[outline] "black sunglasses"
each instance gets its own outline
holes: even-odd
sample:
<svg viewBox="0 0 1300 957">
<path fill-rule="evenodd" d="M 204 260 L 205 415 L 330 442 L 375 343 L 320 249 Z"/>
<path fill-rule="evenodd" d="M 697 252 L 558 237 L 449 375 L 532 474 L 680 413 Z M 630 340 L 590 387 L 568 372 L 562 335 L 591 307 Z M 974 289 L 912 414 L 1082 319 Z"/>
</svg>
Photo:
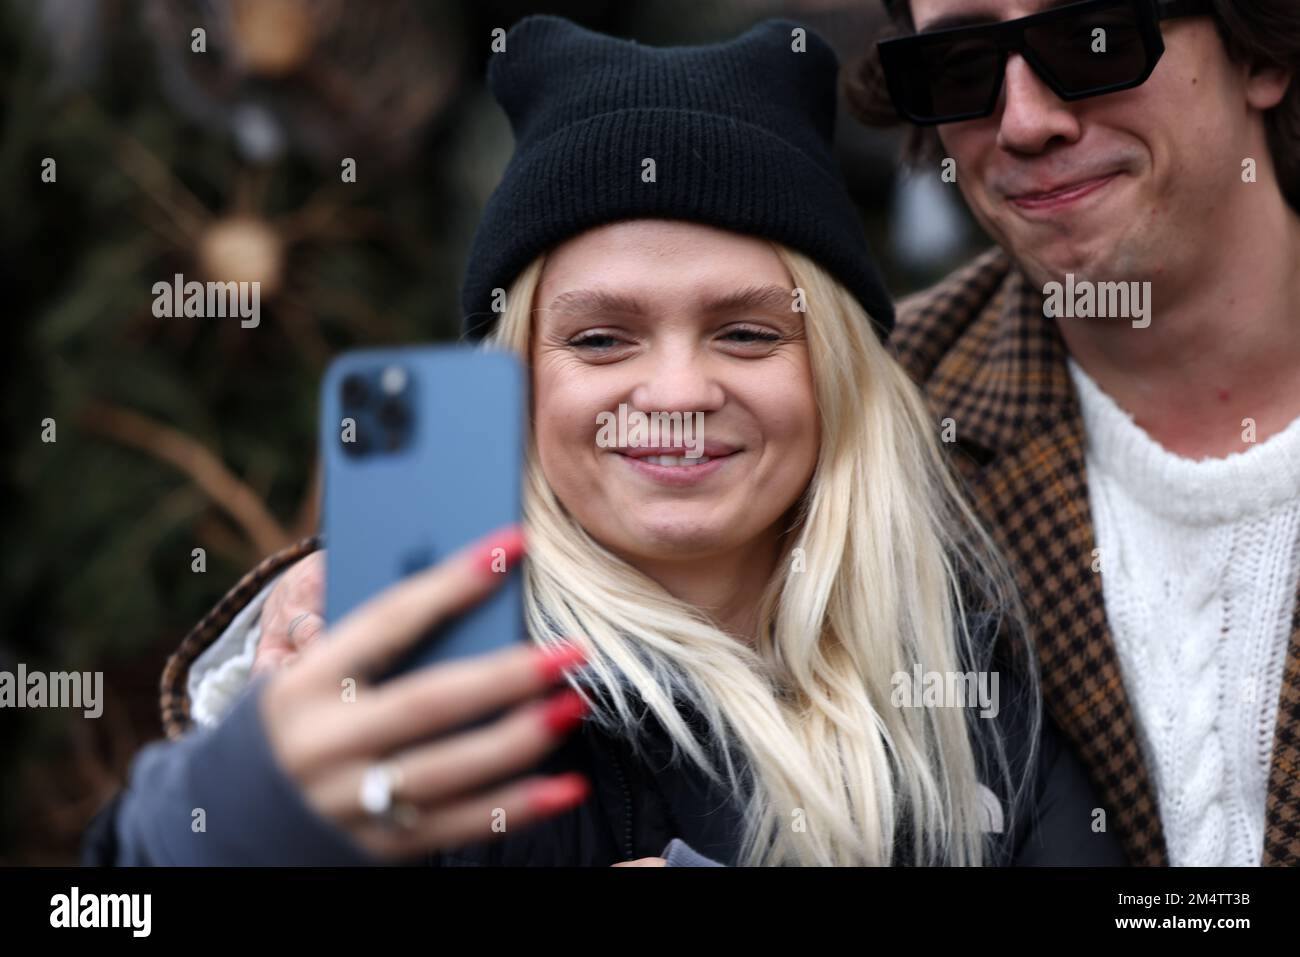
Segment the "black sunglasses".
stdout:
<svg viewBox="0 0 1300 957">
<path fill-rule="evenodd" d="M 921 126 L 984 118 L 995 111 L 1009 54 L 1018 52 L 1059 99 L 1071 101 L 1137 87 L 1149 78 L 1165 49 L 1159 26 L 1161 20 L 1210 13 L 1210 0 L 1087 0 L 1004 22 L 948 28 L 878 42 L 877 49 L 891 98 L 899 116 Z"/>
</svg>

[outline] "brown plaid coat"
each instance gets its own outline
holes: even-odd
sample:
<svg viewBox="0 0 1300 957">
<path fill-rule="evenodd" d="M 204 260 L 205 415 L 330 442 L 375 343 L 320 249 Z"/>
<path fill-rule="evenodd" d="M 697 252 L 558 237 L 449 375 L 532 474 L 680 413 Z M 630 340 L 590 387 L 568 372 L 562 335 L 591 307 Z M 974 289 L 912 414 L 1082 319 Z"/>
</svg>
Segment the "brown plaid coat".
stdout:
<svg viewBox="0 0 1300 957">
<path fill-rule="evenodd" d="M 899 358 L 925 388 L 936 416 L 955 420 L 957 459 L 980 513 L 1015 568 L 1036 628 L 1046 705 L 1085 762 L 1106 803 L 1107 819 L 1117 830 L 1133 864 L 1166 865 L 1165 843 L 1150 778 L 1137 742 L 1133 714 L 1122 683 L 1117 655 L 1105 618 L 1099 576 L 1091 571 L 1094 544 L 1087 491 L 1081 422 L 1059 335 L 1041 315 L 1041 300 L 999 250 L 994 249 L 931 290 L 901 303 L 894 343 Z M 1300 865 L 1300 611 L 1298 606 L 1286 664 L 1270 773 L 1264 863 Z M 168 737 L 177 738 L 192 726 L 186 682 L 189 666 L 273 576 L 320 546 L 314 536 L 272 555 L 246 574 L 186 636 L 165 667 L 161 685 L 162 721 Z"/>
<path fill-rule="evenodd" d="M 1117 652 L 1105 618 L 1100 575 L 1092 571 L 1094 538 L 1089 506 L 1082 421 L 1059 332 L 1042 314 L 1042 299 L 1000 249 L 992 249 L 932 289 L 902 302 L 892 343 L 899 359 L 924 388 L 936 419 L 952 418 L 956 430 L 955 459 L 981 516 L 1015 569 L 1035 632 L 1046 707 L 1075 746 L 1100 791 L 1108 815 L 1134 865 L 1165 865 L 1168 859 L 1152 783 L 1137 740 L 1134 716 L 1122 680 Z M 1284 674 L 1269 777 L 1263 862 L 1268 865 L 1300 865 L 1300 598 L 1299 594 Z"/>
</svg>

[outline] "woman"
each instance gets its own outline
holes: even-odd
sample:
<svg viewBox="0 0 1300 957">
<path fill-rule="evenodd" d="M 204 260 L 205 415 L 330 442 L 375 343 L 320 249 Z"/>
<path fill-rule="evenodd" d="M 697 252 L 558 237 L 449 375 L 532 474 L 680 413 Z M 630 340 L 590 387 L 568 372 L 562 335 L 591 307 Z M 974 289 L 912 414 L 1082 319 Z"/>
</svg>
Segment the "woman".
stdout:
<svg viewBox="0 0 1300 957">
<path fill-rule="evenodd" d="M 430 626 L 482 598 L 500 578 L 484 569 L 491 554 L 521 557 L 523 538 L 511 530 L 392 588 L 293 654 L 285 640 L 319 611 L 320 561 L 314 555 L 269 585 L 262 573 L 241 584 L 198 633 L 232 622 L 206 666 L 216 683 L 234 684 L 266 629 L 258 676 L 210 726 L 146 750 L 90 843 L 95 860 L 128 863 L 354 863 L 425 856 L 435 864 L 805 864 L 1123 863 L 1113 839 L 1090 828 L 1095 800 L 1079 768 L 1038 717 L 1036 692 L 1007 579 L 945 468 L 922 398 L 881 344 L 893 316 L 831 156 L 836 62 L 828 46 L 791 23 L 768 22 L 730 43 L 662 51 L 596 35 L 553 17 L 521 21 L 492 65 L 489 82 L 515 124 L 516 154 L 486 212 L 471 254 L 464 299 L 469 337 L 518 352 L 532 368 L 532 424 L 526 492 L 528 630 L 535 646 L 429 669 L 377 686 L 366 679 Z M 598 438 L 601 416 L 622 407 L 697 415 L 704 425 L 704 456 L 693 460 L 660 448 L 605 447 Z M 991 701 L 910 701 L 914 674 L 984 679 Z M 565 672 L 573 686 L 543 704 L 530 701 Z M 513 704 L 507 716 L 469 732 L 452 729 Z M 500 782 L 539 766 L 553 775 Z M 205 832 L 194 832 L 193 808 L 204 807 Z M 351 679 L 361 687 L 352 702 L 338 690 Z"/>
</svg>

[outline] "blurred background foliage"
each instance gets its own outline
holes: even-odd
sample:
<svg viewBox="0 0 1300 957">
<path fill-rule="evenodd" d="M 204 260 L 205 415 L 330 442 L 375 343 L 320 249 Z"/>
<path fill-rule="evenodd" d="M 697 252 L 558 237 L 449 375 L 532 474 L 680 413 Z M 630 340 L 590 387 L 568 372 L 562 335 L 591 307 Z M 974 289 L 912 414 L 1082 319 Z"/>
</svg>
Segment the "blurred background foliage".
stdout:
<svg viewBox="0 0 1300 957">
<path fill-rule="evenodd" d="M 10 306 L 3 352 L 6 532 L 0 552 L 0 670 L 104 671 L 104 714 L 94 722 L 71 710 L 0 711 L 0 862 L 73 863 L 86 821 L 120 785 L 139 745 L 158 737 L 157 686 L 163 663 L 183 635 L 243 572 L 268 552 L 312 532 L 316 524 L 315 415 L 319 376 L 331 356 L 345 347 L 456 338 L 459 278 L 476 217 L 510 155 L 510 128 L 482 84 L 492 30 L 535 12 L 559 13 L 597 29 L 651 43 L 692 43 L 724 38 L 767 16 L 790 15 L 816 28 L 846 57 L 858 54 L 881 14 L 875 1 L 646 0 L 642 2 L 404 2 L 397 0 L 0 0 L 0 273 Z M 895 176 L 896 138 L 866 131 L 842 115 L 838 147 L 849 181 L 892 286 L 899 294 L 934 279 L 979 244 L 963 215 L 923 182 L 918 190 Z M 152 286 L 177 274 L 193 279 L 262 281 L 261 325 L 243 329 L 238 319 L 155 319 Z M 341 183 L 341 162 L 356 160 L 356 183 Z M 206 30 L 206 53 L 191 50 L 194 28 Z M 206 572 L 191 571 L 195 547 L 206 550 Z M 40 180 L 46 157 L 57 162 L 55 182 Z M 45 419 L 54 420 L 56 442 L 41 441 Z"/>
</svg>

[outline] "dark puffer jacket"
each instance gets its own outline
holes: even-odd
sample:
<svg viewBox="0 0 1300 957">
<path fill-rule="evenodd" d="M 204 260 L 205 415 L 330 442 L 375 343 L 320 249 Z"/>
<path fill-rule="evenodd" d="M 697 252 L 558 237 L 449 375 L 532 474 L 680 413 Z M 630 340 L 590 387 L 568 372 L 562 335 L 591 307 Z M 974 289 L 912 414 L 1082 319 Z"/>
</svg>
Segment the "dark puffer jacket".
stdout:
<svg viewBox="0 0 1300 957">
<path fill-rule="evenodd" d="M 674 845 L 670 863 L 685 862 L 687 848 L 714 862 L 731 866 L 738 862 L 743 819 L 733 795 L 714 784 L 683 757 L 673 762 L 671 740 L 649 713 L 642 725 L 643 749 L 632 749 L 625 740 L 608 736 L 589 723 L 547 763 L 550 770 L 581 770 L 593 782 L 593 797 L 584 805 L 518 835 L 439 856 L 430 862 L 446 865 L 566 865 L 599 866 L 650 856 L 662 856 L 674 838 L 688 848 Z M 1012 810 L 1006 787 L 988 761 L 983 779 L 999 801 L 1002 819 L 1011 823 L 1008 831 L 990 835 L 991 864 L 1021 866 L 1050 865 L 1125 866 L 1125 859 L 1118 841 L 1107 832 L 1094 830 L 1098 805 L 1093 788 L 1077 759 L 1065 748 L 1053 724 L 1040 726 L 1039 745 L 1020 806 Z M 1022 780 L 1030 739 L 1031 703 L 1013 682 L 1003 710 L 993 722 L 1003 737 L 1013 786 Z M 896 865 L 910 865 L 905 841 L 897 841 Z M 688 724 L 701 733 L 704 723 L 685 710 Z"/>
<path fill-rule="evenodd" d="M 152 743 L 134 761 L 129 785 L 99 814 L 87 832 L 83 862 L 98 865 L 372 864 L 344 832 L 312 811 L 275 760 L 265 738 L 257 707 L 266 680 L 254 681 L 218 726 L 194 730 L 175 741 Z M 542 771 L 577 770 L 589 776 L 593 794 L 584 804 L 527 829 L 507 832 L 496 840 L 427 858 L 424 863 L 443 866 L 603 866 L 644 857 L 667 856 L 671 864 L 738 863 L 741 820 L 736 800 L 682 758 L 674 761 L 668 736 L 648 712 L 641 726 L 639 749 L 586 721 L 544 764 Z M 1004 833 L 992 835 L 993 864 L 1123 865 L 1121 849 L 1110 833 L 1094 831 L 1095 794 L 1081 767 L 1050 724 L 1044 726 L 1024 805 L 1011 814 L 1006 790 L 995 773 L 984 778 L 1012 826 Z M 997 725 L 1005 740 L 1014 781 L 1024 773 L 1033 703 L 1012 682 L 1002 681 L 1002 711 L 988 723 Z M 703 725 L 687 707 L 682 714 L 698 733 Z M 195 810 L 202 808 L 204 824 L 197 830 Z"/>
</svg>

